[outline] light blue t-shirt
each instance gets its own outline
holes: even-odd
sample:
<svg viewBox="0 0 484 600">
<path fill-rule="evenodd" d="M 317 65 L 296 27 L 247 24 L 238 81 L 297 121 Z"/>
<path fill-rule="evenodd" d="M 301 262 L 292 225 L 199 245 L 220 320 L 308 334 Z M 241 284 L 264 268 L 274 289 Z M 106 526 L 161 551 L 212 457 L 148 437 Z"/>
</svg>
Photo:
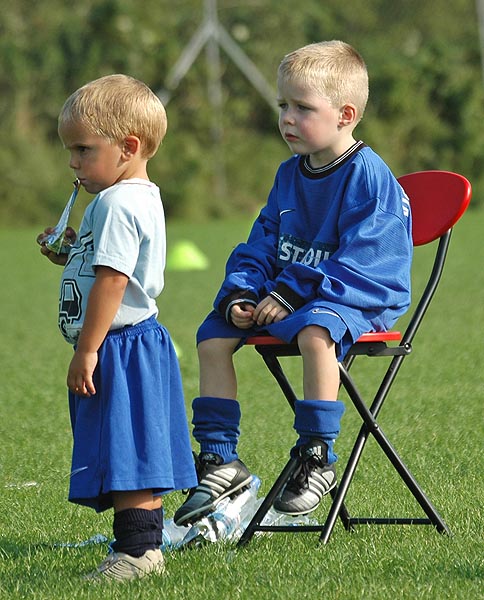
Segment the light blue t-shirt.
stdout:
<svg viewBox="0 0 484 600">
<path fill-rule="evenodd" d="M 118 329 L 128 325 L 134 325 L 158 313 L 156 298 L 163 290 L 166 249 L 165 220 L 159 188 L 154 184 L 144 179 L 128 179 L 120 182 L 100 192 L 88 206 L 82 220 L 75 245 L 71 249 L 61 280 L 59 307 L 59 327 L 66 340 L 75 345 L 83 325 L 89 294 L 95 279 L 95 266 L 109 267 L 126 275 L 129 279 L 121 305 L 109 329 Z"/>
</svg>

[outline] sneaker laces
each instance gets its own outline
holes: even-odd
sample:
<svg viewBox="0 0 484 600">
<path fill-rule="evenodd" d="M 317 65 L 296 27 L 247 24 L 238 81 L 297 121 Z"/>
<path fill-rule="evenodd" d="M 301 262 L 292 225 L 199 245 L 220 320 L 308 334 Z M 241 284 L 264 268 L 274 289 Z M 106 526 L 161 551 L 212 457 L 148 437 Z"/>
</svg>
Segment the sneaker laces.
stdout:
<svg viewBox="0 0 484 600">
<path fill-rule="evenodd" d="M 223 464 L 223 459 L 219 454 L 208 452 L 199 455 L 195 462 L 196 466 L 198 462 L 200 472 L 208 464 L 212 464 L 218 466 Z"/>
<path fill-rule="evenodd" d="M 194 452 L 192 452 L 194 460 L 197 479 L 199 482 L 202 478 L 202 474 L 207 464 L 219 465 L 223 463 L 223 459 L 219 455 L 214 453 L 206 452 L 202 454 L 197 454 Z M 187 489 L 183 489 L 182 493 L 190 498 L 194 493 L 196 489 L 196 485 L 195 487 Z"/>
<path fill-rule="evenodd" d="M 291 478 L 285 487 L 290 491 L 297 492 L 302 489 L 308 489 L 309 485 L 309 477 L 312 471 L 316 467 L 323 467 L 325 463 L 320 451 L 321 446 L 302 446 L 298 448 L 298 453 L 300 458 L 300 462 Z"/>
</svg>

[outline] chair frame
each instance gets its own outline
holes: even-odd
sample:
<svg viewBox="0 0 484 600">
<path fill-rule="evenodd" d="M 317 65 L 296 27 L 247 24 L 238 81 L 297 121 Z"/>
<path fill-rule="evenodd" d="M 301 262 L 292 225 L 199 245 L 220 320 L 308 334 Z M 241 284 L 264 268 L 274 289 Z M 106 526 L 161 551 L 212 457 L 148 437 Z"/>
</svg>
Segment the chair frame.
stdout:
<svg viewBox="0 0 484 600">
<path fill-rule="evenodd" d="M 245 546 L 257 531 L 286 532 L 320 532 L 319 542 L 327 544 L 339 517 L 347 531 L 352 531 L 357 524 L 381 524 L 433 525 L 440 534 L 450 534 L 449 528 L 388 439 L 377 419 L 405 357 L 412 353 L 412 343 L 433 298 L 441 278 L 454 225 L 466 210 L 471 196 L 471 184 L 461 175 L 444 171 L 425 171 L 404 176 L 400 180 L 405 188 L 405 182 L 415 176 L 429 179 L 436 176 L 459 178 L 458 184 L 462 199 L 451 220 L 445 222 L 432 238 L 428 239 L 419 232 L 414 233 L 414 246 L 422 245 L 438 239 L 437 247 L 429 278 L 403 335 L 399 331 L 373 332 L 362 335 L 353 345 L 339 366 L 341 383 L 363 421 L 338 485 L 330 492 L 332 503 L 323 525 L 263 525 L 262 521 L 280 492 L 299 464 L 299 458 L 290 458 L 288 462 L 271 488 L 239 540 L 238 546 Z M 425 514 L 425 518 L 392 517 L 388 518 L 350 516 L 345 504 L 345 499 L 367 441 L 372 435 L 420 506 Z M 288 344 L 269 335 L 257 335 L 247 339 L 247 345 L 253 345 L 276 380 L 293 411 L 296 400 L 296 395 L 283 370 L 278 357 L 301 355 L 296 343 Z M 366 403 L 349 371 L 357 356 L 378 357 L 391 357 L 390 363 L 370 405 Z M 391 346 L 389 342 L 399 342 Z"/>
</svg>

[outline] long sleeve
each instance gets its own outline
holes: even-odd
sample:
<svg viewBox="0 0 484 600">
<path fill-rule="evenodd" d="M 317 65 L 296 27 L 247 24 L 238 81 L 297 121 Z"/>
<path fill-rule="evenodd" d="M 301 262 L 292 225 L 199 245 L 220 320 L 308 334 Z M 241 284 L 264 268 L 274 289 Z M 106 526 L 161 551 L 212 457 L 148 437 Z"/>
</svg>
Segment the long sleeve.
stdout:
<svg viewBox="0 0 484 600">
<path fill-rule="evenodd" d="M 242 243 L 236 246 L 228 259 L 226 267 L 226 277 L 214 302 L 214 307 L 222 312 L 228 300 L 237 297 L 245 297 L 249 292 L 249 297 L 256 301 L 260 299 L 260 294 L 269 282 L 273 281 L 277 273 L 277 254 L 279 230 L 280 223 L 277 202 L 277 179 L 266 203 L 254 223 L 246 243 Z"/>
<path fill-rule="evenodd" d="M 316 298 L 326 303 L 348 323 L 353 320 L 362 327 L 370 325 L 376 328 L 385 328 L 392 325 L 396 318 L 405 311 L 410 302 L 410 269 L 412 254 L 410 203 L 403 190 L 384 162 L 369 148 L 360 143 L 343 159 L 314 173 L 304 162 L 304 157 L 294 156 L 280 166 L 266 205 L 255 222 L 247 242 L 236 247 L 228 260 L 225 279 L 214 303 L 216 309 L 221 310 L 236 298 L 246 298 L 255 303 L 270 293 L 293 313 Z"/>
</svg>

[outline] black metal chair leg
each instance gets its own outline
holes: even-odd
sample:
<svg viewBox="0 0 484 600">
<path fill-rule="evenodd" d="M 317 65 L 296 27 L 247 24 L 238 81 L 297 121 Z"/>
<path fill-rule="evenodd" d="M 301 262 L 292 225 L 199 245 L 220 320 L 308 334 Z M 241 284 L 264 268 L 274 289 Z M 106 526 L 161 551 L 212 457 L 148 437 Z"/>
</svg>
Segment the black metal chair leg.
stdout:
<svg viewBox="0 0 484 600">
<path fill-rule="evenodd" d="M 292 387 L 282 369 L 280 362 L 274 354 L 268 353 L 262 353 L 262 357 L 266 365 L 273 376 L 275 378 L 291 408 L 294 412 L 297 398 L 295 393 Z"/>
<path fill-rule="evenodd" d="M 450 531 L 445 523 L 406 465 L 404 463 L 385 435 L 381 428 L 377 428 L 373 433 L 376 440 L 379 445 L 385 453 L 414 497 L 422 508 L 429 520 L 437 529 L 441 533 L 445 533 L 450 534 Z"/>
<path fill-rule="evenodd" d="M 239 540 L 237 546 L 240 547 L 246 545 L 254 535 L 260 525 L 266 514 L 272 506 L 273 503 L 287 481 L 291 476 L 295 470 L 298 464 L 298 458 L 290 458 L 288 462 L 264 499 Z"/>
<path fill-rule="evenodd" d="M 400 523 L 431 524 L 435 526 L 438 532 L 450 534 L 449 529 L 431 502 L 389 441 L 375 418 L 386 395 L 376 397 L 375 401 L 370 408 L 366 406 L 348 373 L 345 369 L 341 369 L 341 375 L 344 386 L 350 396 L 364 423 L 360 430 L 340 483 L 324 525 L 320 538 L 321 543 L 326 544 L 329 540 L 342 507 L 368 437 L 371 433 L 429 519 L 407 519 L 403 518 L 387 519 L 362 518 L 350 519 L 350 523 Z"/>
<path fill-rule="evenodd" d="M 345 470 L 341 478 L 329 512 L 324 523 L 320 538 L 320 541 L 325 544 L 329 541 L 331 535 L 337 520 L 338 516 L 343 511 L 348 512 L 344 508 L 344 501 L 358 463 L 368 436 L 368 431 L 366 427 L 362 427 L 359 434 L 347 463 Z M 352 520 L 348 516 L 348 525 L 347 529 L 352 529 L 351 524 Z"/>
</svg>

